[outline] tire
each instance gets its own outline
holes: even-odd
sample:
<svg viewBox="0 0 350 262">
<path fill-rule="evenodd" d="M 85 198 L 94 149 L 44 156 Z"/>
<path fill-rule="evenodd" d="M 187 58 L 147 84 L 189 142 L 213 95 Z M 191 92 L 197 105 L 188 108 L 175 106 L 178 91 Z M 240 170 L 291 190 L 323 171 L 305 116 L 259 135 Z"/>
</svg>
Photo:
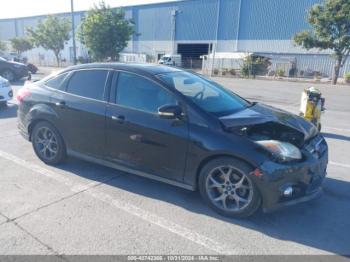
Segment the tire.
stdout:
<svg viewBox="0 0 350 262">
<path fill-rule="evenodd" d="M 40 160 L 49 165 L 55 165 L 60 163 L 64 161 L 66 157 L 66 148 L 62 137 L 56 128 L 50 123 L 45 121 L 41 121 L 36 124 L 33 129 L 31 133 L 31 139 L 33 148 L 36 154 Z"/>
<path fill-rule="evenodd" d="M 6 108 L 7 106 L 7 102 L 5 101 L 1 102 L 0 103 L 0 108 Z"/>
<path fill-rule="evenodd" d="M 207 204 L 218 213 L 224 216 L 241 218 L 250 216 L 257 211 L 261 204 L 261 196 L 255 184 L 251 179 L 249 174 L 254 170 L 244 162 L 230 157 L 219 157 L 207 163 L 201 170 L 199 176 L 199 190 L 202 197 Z"/>
<path fill-rule="evenodd" d="M 16 79 L 16 75 L 15 74 L 12 70 L 8 69 L 6 69 L 1 72 L 1 76 L 8 80 L 9 82 L 10 80 L 10 82 L 15 80 Z"/>
</svg>

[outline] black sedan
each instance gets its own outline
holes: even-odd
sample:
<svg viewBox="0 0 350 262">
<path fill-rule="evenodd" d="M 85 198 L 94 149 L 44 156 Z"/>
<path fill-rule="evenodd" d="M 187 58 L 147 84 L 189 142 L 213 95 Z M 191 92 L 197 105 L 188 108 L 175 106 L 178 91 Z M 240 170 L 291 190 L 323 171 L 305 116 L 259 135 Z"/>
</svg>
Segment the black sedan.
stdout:
<svg viewBox="0 0 350 262">
<path fill-rule="evenodd" d="M 308 200 L 318 195 L 321 190 L 321 185 L 326 173 L 328 158 L 328 150 L 326 142 L 314 125 L 297 116 L 263 104 L 250 102 L 199 75 L 166 66 L 115 64 L 93 64 L 71 67 L 31 85 L 26 86 L 18 92 L 17 98 L 19 102 L 18 121 L 21 134 L 33 144 L 34 151 L 41 160 L 50 165 L 60 163 L 68 155 L 167 183 L 191 190 L 199 190 L 205 202 L 222 215 L 241 217 L 252 215 L 260 206 L 266 211 Z"/>
<path fill-rule="evenodd" d="M 1 57 L 0 58 L 0 76 L 1 76 L 9 81 L 13 81 L 21 78 L 26 77 L 29 75 L 29 71 L 28 70 L 27 65 L 21 63 L 9 61 Z"/>
</svg>

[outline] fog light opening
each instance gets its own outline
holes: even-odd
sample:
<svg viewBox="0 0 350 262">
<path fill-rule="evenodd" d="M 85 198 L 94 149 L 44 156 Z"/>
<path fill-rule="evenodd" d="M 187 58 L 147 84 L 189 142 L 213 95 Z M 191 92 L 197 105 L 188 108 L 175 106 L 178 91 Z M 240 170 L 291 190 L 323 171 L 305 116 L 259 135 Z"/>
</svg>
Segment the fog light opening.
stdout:
<svg viewBox="0 0 350 262">
<path fill-rule="evenodd" d="M 283 196 L 286 197 L 291 197 L 294 191 L 292 186 L 290 186 L 286 187 L 283 191 Z"/>
</svg>

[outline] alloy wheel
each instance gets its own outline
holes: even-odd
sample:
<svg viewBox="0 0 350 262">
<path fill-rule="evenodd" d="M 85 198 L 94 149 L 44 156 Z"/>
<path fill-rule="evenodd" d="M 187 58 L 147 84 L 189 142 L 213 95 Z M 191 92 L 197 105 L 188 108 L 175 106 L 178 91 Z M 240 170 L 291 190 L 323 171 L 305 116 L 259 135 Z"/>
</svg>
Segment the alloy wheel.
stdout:
<svg viewBox="0 0 350 262">
<path fill-rule="evenodd" d="M 211 171 L 207 177 L 206 182 L 206 190 L 210 200 L 214 205 L 221 209 L 225 211 L 231 211 L 237 212 L 242 210 L 248 206 L 253 198 L 253 186 L 250 180 L 243 172 L 232 166 L 220 166 L 215 168 Z"/>
<path fill-rule="evenodd" d="M 59 146 L 56 135 L 47 127 L 39 127 L 41 128 L 37 130 L 34 142 L 36 148 L 41 157 L 47 160 L 51 160 L 55 158 L 57 155 L 59 151 Z"/>
</svg>

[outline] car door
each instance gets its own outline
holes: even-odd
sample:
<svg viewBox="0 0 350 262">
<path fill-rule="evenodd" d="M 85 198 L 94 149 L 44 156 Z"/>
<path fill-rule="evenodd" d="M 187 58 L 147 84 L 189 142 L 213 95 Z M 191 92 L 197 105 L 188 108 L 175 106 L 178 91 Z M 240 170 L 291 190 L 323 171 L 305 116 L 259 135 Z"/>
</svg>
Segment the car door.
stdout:
<svg viewBox="0 0 350 262">
<path fill-rule="evenodd" d="M 173 94 L 155 82 L 142 76 L 133 73 L 123 72 L 118 72 L 112 85 L 111 100 L 106 113 L 107 118 L 106 137 L 108 157 L 110 160 L 143 172 L 173 180 L 182 181 L 186 158 L 188 145 L 188 123 L 184 120 L 159 118 L 157 111 L 158 107 L 167 104 L 176 104 L 177 102 Z"/>
<path fill-rule="evenodd" d="M 52 97 L 52 103 L 58 116 L 58 124 L 64 138 L 68 150 L 72 150 L 76 152 L 96 157 L 103 157 L 105 152 L 105 128 L 106 98 L 105 96 L 108 92 L 109 87 L 108 85 L 109 71 L 102 69 L 93 69 L 85 70 L 86 69 L 72 72 L 66 81 L 64 91 L 58 90 Z"/>
</svg>

